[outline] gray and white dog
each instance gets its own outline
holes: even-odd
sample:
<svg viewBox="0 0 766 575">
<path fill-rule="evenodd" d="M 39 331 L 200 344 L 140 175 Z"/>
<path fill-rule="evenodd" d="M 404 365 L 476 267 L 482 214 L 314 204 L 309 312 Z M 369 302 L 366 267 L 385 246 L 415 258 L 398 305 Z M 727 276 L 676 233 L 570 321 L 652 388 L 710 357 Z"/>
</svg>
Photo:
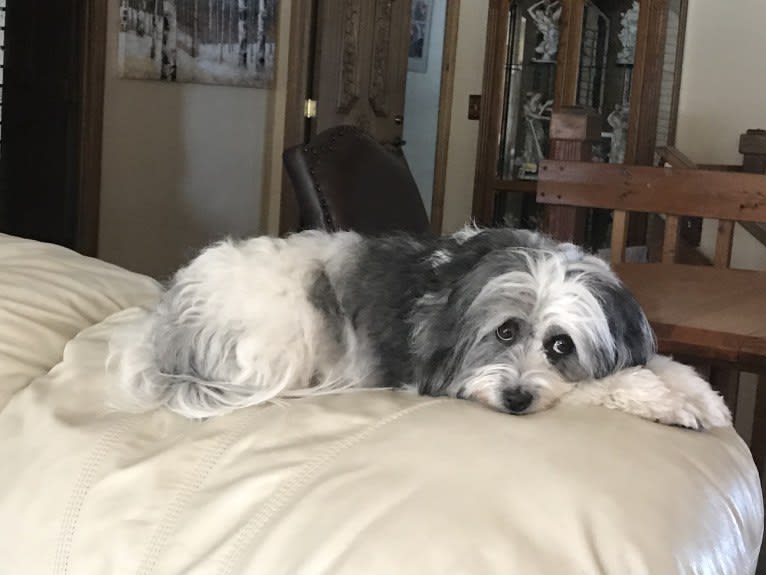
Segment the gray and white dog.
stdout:
<svg viewBox="0 0 766 575">
<path fill-rule="evenodd" d="M 226 240 L 208 248 L 176 275 L 156 309 L 113 342 L 113 356 L 119 368 L 121 388 L 137 407 L 148 409 L 163 406 L 190 418 L 204 418 L 281 397 L 308 395 L 357 387 L 388 387 L 410 389 L 424 395 L 447 396 L 477 401 L 510 414 L 529 414 L 561 402 L 604 405 L 659 422 L 698 429 L 730 424 L 730 415 L 720 396 L 691 369 L 655 353 L 654 335 L 640 306 L 603 261 L 570 244 L 559 244 L 527 230 L 466 228 L 451 236 L 429 239 L 406 236 L 364 237 L 354 233 L 303 232 L 284 239 L 260 237 L 243 241 Z"/>
</svg>

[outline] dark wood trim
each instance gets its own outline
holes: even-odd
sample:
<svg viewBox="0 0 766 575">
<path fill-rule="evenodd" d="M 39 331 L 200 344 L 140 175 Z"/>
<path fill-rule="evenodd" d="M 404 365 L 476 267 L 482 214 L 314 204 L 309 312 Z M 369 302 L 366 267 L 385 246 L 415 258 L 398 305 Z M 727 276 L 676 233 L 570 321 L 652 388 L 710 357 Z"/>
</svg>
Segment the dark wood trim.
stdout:
<svg viewBox="0 0 766 575">
<path fill-rule="evenodd" d="M 705 362 L 725 366 L 734 366 L 743 370 L 752 370 L 756 372 L 766 369 L 763 358 L 765 353 L 762 340 L 754 337 L 741 337 L 737 341 L 718 332 L 695 328 L 682 327 L 671 324 L 651 323 L 657 337 L 659 352 L 666 355 L 692 357 Z M 643 264 L 624 264 L 628 265 L 645 265 Z"/>
<path fill-rule="evenodd" d="M 561 24 L 559 46 L 557 56 L 557 65 L 554 95 L 554 108 L 557 109 L 564 106 L 575 106 L 577 99 L 577 84 L 579 73 L 579 62 L 582 39 L 583 18 L 585 7 L 585 0 L 566 0 L 562 3 L 563 8 L 560 20 Z"/>
<path fill-rule="evenodd" d="M 504 63 L 505 57 L 502 51 L 507 42 L 509 0 L 489 0 L 487 33 L 485 49 L 480 118 L 472 211 L 472 217 L 479 225 L 491 225 L 494 205 L 494 192 L 490 186 L 496 175 L 496 160 L 502 109 L 501 100 L 503 92 Z"/>
<path fill-rule="evenodd" d="M 641 3 L 639 18 L 631 94 L 630 122 L 627 136 L 625 160 L 625 164 L 652 165 L 656 143 L 656 128 L 658 116 L 667 23 L 668 0 L 649 0 Z"/>
<path fill-rule="evenodd" d="M 656 130 L 659 111 L 659 97 L 661 92 L 662 76 L 667 25 L 668 0 L 643 0 L 639 14 L 638 30 L 631 91 L 631 105 L 625 157 L 625 164 L 650 165 L 654 164 L 654 153 L 656 145 Z M 648 225 L 648 218 L 642 214 L 628 215 L 627 245 L 638 245 L 645 244 Z"/>
<path fill-rule="evenodd" d="M 284 149 L 307 142 L 308 135 L 308 122 L 304 115 L 304 102 L 312 93 L 312 74 L 316 4 L 317 0 L 292 0 L 289 36 L 285 41 L 289 41 L 291 45 L 289 52 L 288 61 L 284 137 L 283 145 Z M 297 230 L 299 225 L 298 208 L 290 180 L 282 169 L 279 220 L 279 234 L 284 235 Z"/>
<path fill-rule="evenodd" d="M 433 187 L 432 194 L 431 217 L 430 225 L 433 233 L 438 234 L 442 232 L 446 184 L 447 165 L 453 103 L 455 68 L 461 0 L 448 0 L 446 8 L 446 18 L 443 45 L 443 49 L 437 129 Z"/>
<path fill-rule="evenodd" d="M 731 165 L 709 164 L 697 164 L 698 169 L 710 171 L 738 172 L 743 172 L 741 165 Z"/>
<path fill-rule="evenodd" d="M 96 256 L 98 251 L 98 242 L 100 205 L 102 145 L 107 19 L 107 3 L 100 0 L 84 0 L 80 30 L 82 42 L 80 57 L 82 74 L 80 80 L 81 105 L 79 113 L 78 154 L 78 203 L 77 226 L 75 239 L 77 251 L 90 256 Z"/>
<path fill-rule="evenodd" d="M 537 193 L 537 183 L 533 180 L 504 180 L 496 179 L 492 185 L 492 189 L 499 192 Z"/>
<path fill-rule="evenodd" d="M 688 14 L 688 0 L 681 0 L 680 6 L 678 40 L 674 70 L 674 81 L 671 105 L 670 121 L 667 146 L 674 146 L 676 139 L 678 111 L 680 98 L 680 90 L 685 47 L 686 31 L 686 26 Z"/>
</svg>

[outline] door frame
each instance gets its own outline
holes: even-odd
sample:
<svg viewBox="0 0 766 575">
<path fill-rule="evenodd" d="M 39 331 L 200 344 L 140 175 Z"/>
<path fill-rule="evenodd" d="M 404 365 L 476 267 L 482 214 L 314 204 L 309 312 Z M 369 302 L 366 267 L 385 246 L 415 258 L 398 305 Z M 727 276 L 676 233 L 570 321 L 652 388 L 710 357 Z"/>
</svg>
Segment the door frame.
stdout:
<svg viewBox="0 0 766 575">
<path fill-rule="evenodd" d="M 441 75 L 434 168 L 434 180 L 432 194 L 431 216 L 430 220 L 431 230 L 434 234 L 442 235 L 448 155 L 452 115 L 454 86 L 461 0 L 447 0 Z"/>
<path fill-rule="evenodd" d="M 80 74 L 80 107 L 77 138 L 78 142 L 77 174 L 76 179 L 78 186 L 77 227 L 75 237 L 75 248 L 78 252 L 91 256 L 97 256 L 99 230 L 104 101 L 107 29 L 107 3 L 102 0 L 82 0 L 79 22 L 79 33 L 83 40 L 78 57 Z"/>
<path fill-rule="evenodd" d="M 309 119 L 305 118 L 305 102 L 312 94 L 313 48 L 315 40 L 316 17 L 318 0 L 292 0 L 290 17 L 289 38 L 285 39 L 290 47 L 288 56 L 285 118 L 283 136 L 283 150 L 273 150 L 272 152 L 281 156 L 284 150 L 306 142 L 310 135 Z M 298 229 L 298 208 L 291 183 L 282 164 L 281 175 L 281 186 L 279 186 L 279 221 L 278 230 L 280 237 Z"/>
<path fill-rule="evenodd" d="M 293 0 L 290 13 L 289 46 L 284 133 L 283 149 L 306 143 L 311 134 L 310 123 L 304 116 L 304 102 L 312 96 L 313 46 L 316 33 L 316 17 L 318 0 Z M 441 234 L 443 218 L 450 130 L 452 115 L 456 51 L 461 0 L 447 0 L 438 114 L 436 147 L 434 161 L 434 183 L 431 210 L 431 231 Z M 297 229 L 298 209 L 290 181 L 284 169 L 282 169 L 279 204 L 279 234 L 284 235 Z M 282 150 L 273 150 L 281 155 Z"/>
</svg>

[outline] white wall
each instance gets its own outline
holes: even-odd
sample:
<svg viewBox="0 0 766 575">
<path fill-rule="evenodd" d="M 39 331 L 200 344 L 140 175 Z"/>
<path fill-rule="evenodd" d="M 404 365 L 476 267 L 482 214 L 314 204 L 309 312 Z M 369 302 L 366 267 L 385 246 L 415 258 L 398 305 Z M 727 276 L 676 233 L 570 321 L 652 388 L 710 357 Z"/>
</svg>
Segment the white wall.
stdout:
<svg viewBox="0 0 766 575">
<path fill-rule="evenodd" d="M 262 165 L 265 145 L 264 138 L 268 104 L 268 90 L 185 84 L 174 85 L 157 82 L 119 79 L 117 65 L 118 1 L 110 0 L 107 48 L 99 257 L 125 267 L 157 277 L 165 277 L 211 240 L 226 234 L 251 235 L 259 232 L 261 212 Z"/>
<path fill-rule="evenodd" d="M 462 227 L 471 217 L 479 122 L 467 119 L 469 94 L 480 94 L 482 89 L 483 68 L 488 12 L 488 0 L 461 0 L 456 56 L 453 101 L 447 164 L 443 226 L 443 233 L 450 233 Z"/>
<path fill-rule="evenodd" d="M 424 73 L 411 71 L 407 72 L 405 102 L 403 138 L 406 142 L 404 153 L 420 192 L 427 212 L 430 218 L 432 204 L 436 146 L 444 37 L 446 17 L 446 0 L 435 0 L 432 7 L 432 19 L 428 50 L 427 68 Z"/>
</svg>

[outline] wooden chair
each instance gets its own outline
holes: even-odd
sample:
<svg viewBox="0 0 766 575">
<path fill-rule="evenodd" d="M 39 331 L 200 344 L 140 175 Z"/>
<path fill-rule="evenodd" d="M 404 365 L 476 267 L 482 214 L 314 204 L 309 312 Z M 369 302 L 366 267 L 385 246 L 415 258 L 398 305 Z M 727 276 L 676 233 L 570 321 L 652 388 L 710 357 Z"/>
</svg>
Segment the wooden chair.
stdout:
<svg viewBox="0 0 766 575">
<path fill-rule="evenodd" d="M 541 164 L 537 198 L 538 202 L 551 205 L 614 209 L 610 259 L 616 271 L 642 305 L 656 332 L 660 351 L 690 361 L 766 375 L 766 272 L 729 269 L 734 222 L 759 223 L 766 222 L 766 175 L 681 168 L 670 168 L 546 160 Z M 624 262 L 628 217 L 629 212 L 662 214 L 666 217 L 661 263 L 631 264 Z M 717 245 L 712 266 L 693 266 L 676 263 L 680 218 L 684 216 L 718 219 Z M 751 448 L 760 470 L 766 453 L 766 400 L 763 385 L 757 396 Z M 731 406 L 736 406 L 736 391 L 734 397 L 726 397 Z"/>
</svg>

